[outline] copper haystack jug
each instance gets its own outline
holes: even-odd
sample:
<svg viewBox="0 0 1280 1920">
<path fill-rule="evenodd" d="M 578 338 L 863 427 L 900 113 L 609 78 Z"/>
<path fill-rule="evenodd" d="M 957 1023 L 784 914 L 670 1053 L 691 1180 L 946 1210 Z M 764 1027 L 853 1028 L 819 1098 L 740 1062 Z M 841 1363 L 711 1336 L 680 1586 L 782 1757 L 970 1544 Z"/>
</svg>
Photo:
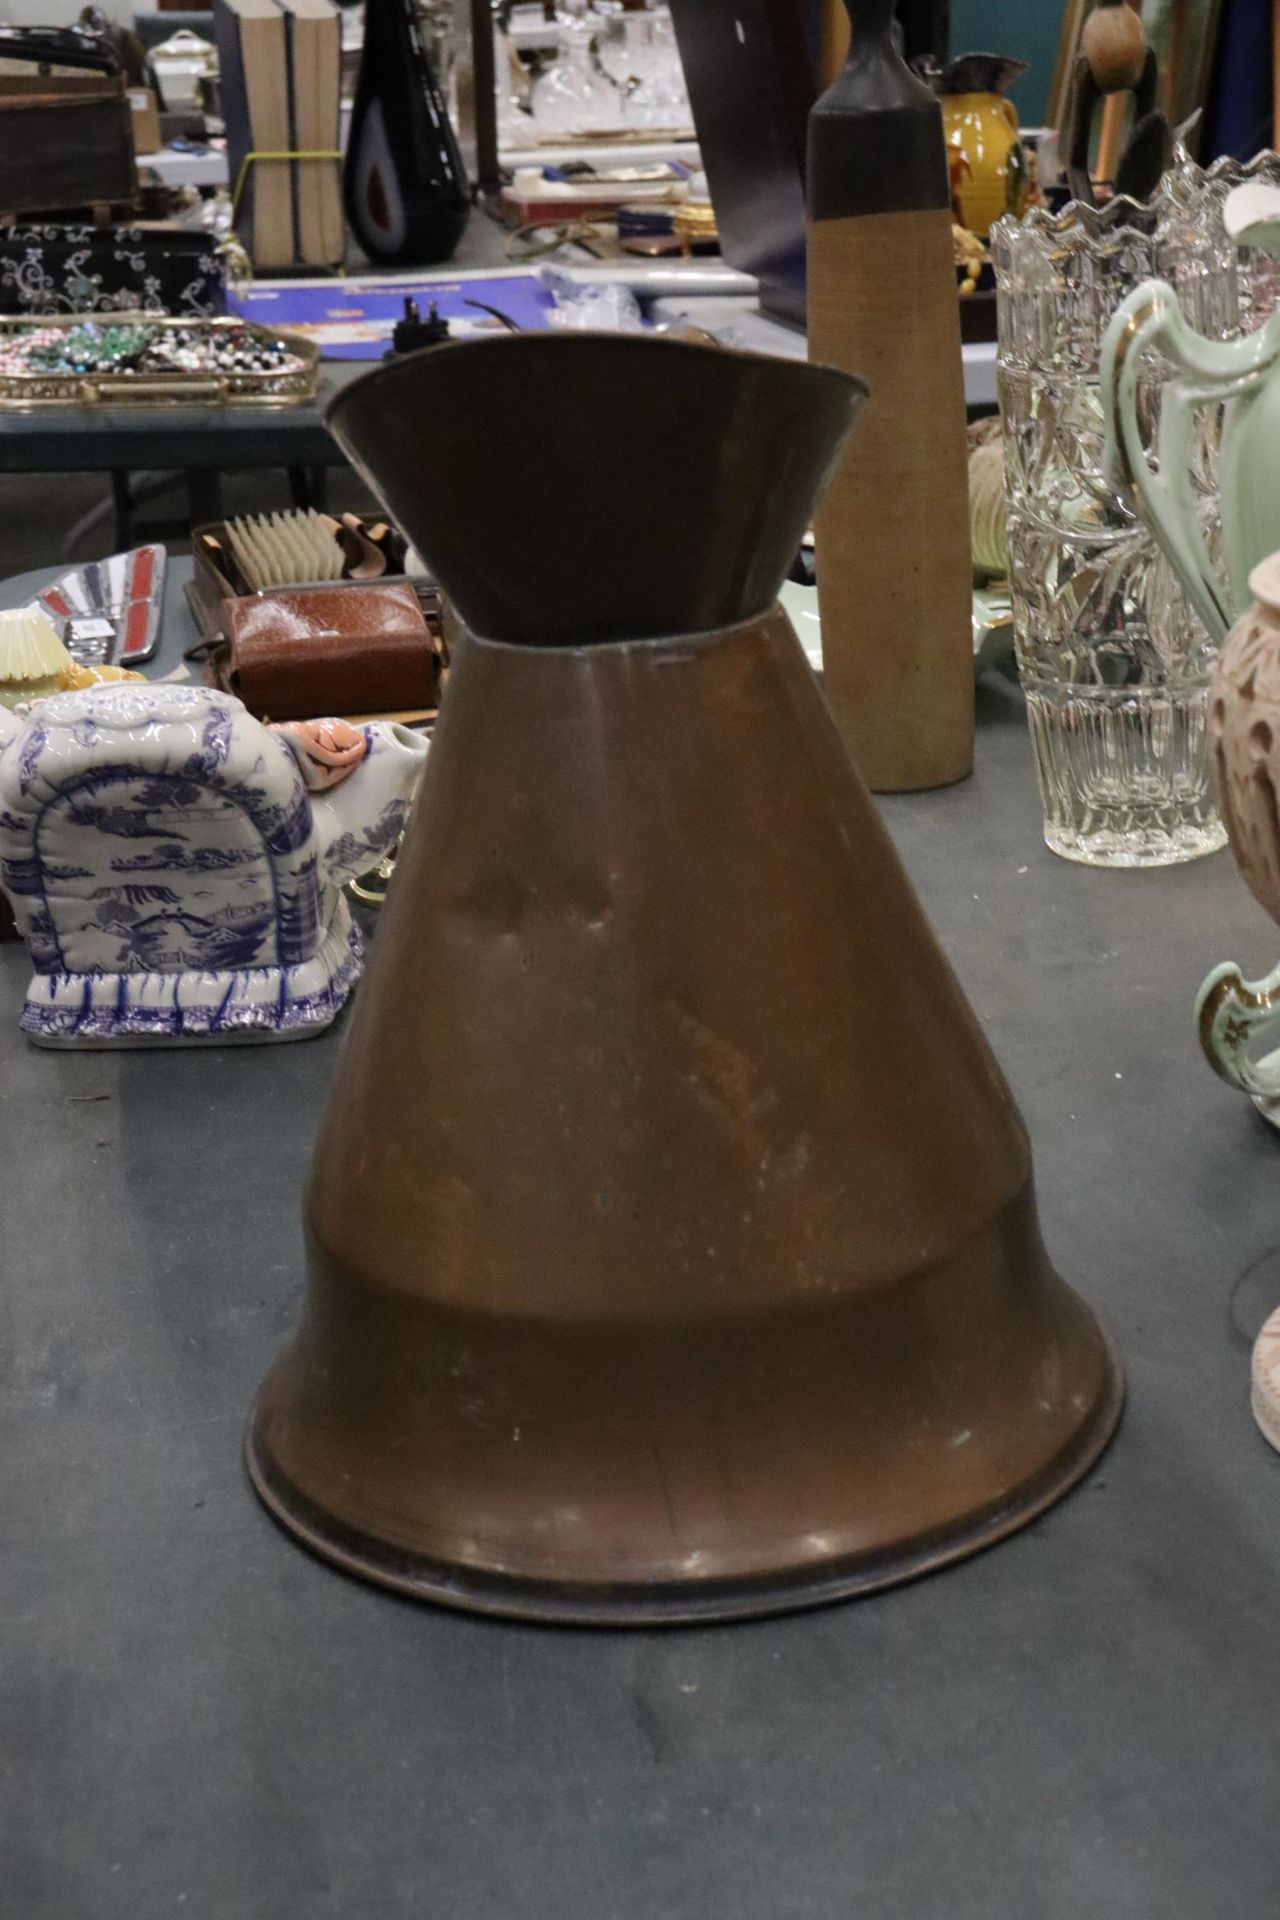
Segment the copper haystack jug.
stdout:
<svg viewBox="0 0 1280 1920">
<path fill-rule="evenodd" d="M 346 389 L 329 414 L 336 436 L 435 570 L 462 624 L 445 705 L 315 1148 L 305 1206 L 310 1281 L 303 1327 L 260 1391 L 247 1442 L 253 1483 L 277 1519 L 331 1561 L 405 1593 L 503 1614 L 638 1623 L 744 1615 L 811 1603 L 898 1582 L 978 1548 L 1030 1519 L 1086 1472 L 1113 1432 L 1122 1394 L 1120 1370 L 1093 1317 L 1050 1267 L 1038 1233 L 1028 1141 L 1006 1085 L 916 900 L 775 596 L 864 390 L 832 370 L 631 335 L 543 334 L 447 345 L 387 365 Z"/>
</svg>

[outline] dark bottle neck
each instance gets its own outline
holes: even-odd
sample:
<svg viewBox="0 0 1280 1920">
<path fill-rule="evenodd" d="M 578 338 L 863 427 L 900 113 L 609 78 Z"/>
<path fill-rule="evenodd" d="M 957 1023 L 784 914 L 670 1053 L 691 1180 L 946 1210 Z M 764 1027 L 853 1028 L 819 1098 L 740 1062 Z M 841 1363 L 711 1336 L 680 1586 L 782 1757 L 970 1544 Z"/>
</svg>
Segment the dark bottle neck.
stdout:
<svg viewBox="0 0 1280 1920">
<path fill-rule="evenodd" d="M 929 87 L 907 68 L 893 31 L 894 0 L 845 0 L 851 27 L 849 54 L 844 66 L 818 104 L 818 111 L 841 113 L 900 111 L 937 112 L 935 97 Z"/>
<path fill-rule="evenodd" d="M 940 107 L 934 94 L 906 65 L 892 37 L 893 0 L 846 0 L 853 33 L 847 63 L 810 113 L 807 178 L 808 213 L 811 221 L 889 212 L 944 209 L 950 206 L 950 189 Z"/>
<path fill-rule="evenodd" d="M 850 20 L 851 32 L 855 40 L 859 37 L 870 39 L 886 39 L 890 38 L 895 8 L 893 0 L 845 0 L 845 6 Z"/>
</svg>

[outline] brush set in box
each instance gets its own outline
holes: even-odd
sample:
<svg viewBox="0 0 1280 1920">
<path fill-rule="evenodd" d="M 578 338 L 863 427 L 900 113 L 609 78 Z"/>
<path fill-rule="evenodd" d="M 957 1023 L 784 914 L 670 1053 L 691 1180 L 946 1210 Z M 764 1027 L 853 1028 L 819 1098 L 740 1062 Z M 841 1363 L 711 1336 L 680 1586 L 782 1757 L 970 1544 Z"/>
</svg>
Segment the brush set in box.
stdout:
<svg viewBox="0 0 1280 1920">
<path fill-rule="evenodd" d="M 335 523 L 313 511 L 308 513 L 277 513 L 245 519 L 230 519 L 225 523 L 228 544 L 236 565 L 256 593 L 274 587 L 342 579 L 348 561 L 339 535 L 342 529 Z"/>
<path fill-rule="evenodd" d="M 430 717 L 437 707 L 447 665 L 438 593 L 432 584 L 406 576 L 407 543 L 385 519 L 347 513 L 338 518 L 313 511 L 290 511 L 227 520 L 194 530 L 194 574 L 186 594 L 203 641 L 195 651 L 206 659 L 206 680 L 236 694 L 256 716 L 277 721 L 335 713 L 352 719 L 391 715 L 410 720 Z"/>
</svg>

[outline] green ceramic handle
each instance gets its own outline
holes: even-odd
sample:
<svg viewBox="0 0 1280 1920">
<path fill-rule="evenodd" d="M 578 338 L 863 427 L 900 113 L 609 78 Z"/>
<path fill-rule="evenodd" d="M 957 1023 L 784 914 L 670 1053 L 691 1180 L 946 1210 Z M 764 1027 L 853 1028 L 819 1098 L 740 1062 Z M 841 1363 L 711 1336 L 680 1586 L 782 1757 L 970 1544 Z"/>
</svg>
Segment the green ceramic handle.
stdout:
<svg viewBox="0 0 1280 1920">
<path fill-rule="evenodd" d="M 1235 964 L 1226 962 L 1213 970 L 1204 981 L 1197 999 L 1197 1024 L 1202 1050 L 1216 1073 L 1234 1087 L 1272 1101 L 1280 1096 L 1280 1055 L 1273 1054 L 1256 1064 L 1249 1056 L 1249 1046 L 1259 1032 L 1280 1022 L 1280 966 L 1262 981 L 1245 982 Z"/>
<path fill-rule="evenodd" d="M 1185 322 L 1172 287 L 1155 279 L 1142 284 L 1119 307 L 1106 330 L 1101 359 L 1101 393 L 1106 425 L 1106 473 L 1111 486 L 1135 499 L 1212 639 L 1220 646 L 1238 610 L 1232 606 L 1230 589 L 1219 577 L 1210 558 L 1199 519 L 1191 477 L 1191 439 L 1199 407 L 1228 400 L 1258 380 L 1280 354 L 1280 336 L 1265 328 L 1231 342 L 1208 341 Z M 1180 369 L 1180 377 L 1162 385 L 1157 446 L 1158 472 L 1149 462 L 1138 423 L 1139 372 L 1145 350 L 1154 349 Z"/>
</svg>

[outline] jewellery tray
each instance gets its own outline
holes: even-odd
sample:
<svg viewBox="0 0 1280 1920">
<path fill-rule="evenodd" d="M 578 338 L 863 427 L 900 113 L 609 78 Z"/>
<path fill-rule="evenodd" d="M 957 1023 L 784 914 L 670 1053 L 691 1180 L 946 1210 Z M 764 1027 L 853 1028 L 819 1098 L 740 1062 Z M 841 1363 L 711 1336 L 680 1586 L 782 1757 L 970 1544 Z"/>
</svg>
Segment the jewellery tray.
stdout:
<svg viewBox="0 0 1280 1920">
<path fill-rule="evenodd" d="M 281 341 L 303 364 L 287 372 L 214 372 L 198 374 L 183 371 L 135 373 L 0 373 L 0 403 L 8 407 L 74 406 L 135 404 L 293 406 L 314 398 L 320 357 L 318 345 L 303 337 L 232 318 L 162 317 L 138 312 L 110 314 L 110 325 L 145 324 L 175 336 L 206 329 L 216 332 L 242 331 L 259 340 Z M 108 316 L 70 314 L 36 317 L 29 315 L 0 318 L 0 351 L 16 337 L 36 329 L 60 328 L 69 331 L 91 319 L 107 324 Z"/>
</svg>

